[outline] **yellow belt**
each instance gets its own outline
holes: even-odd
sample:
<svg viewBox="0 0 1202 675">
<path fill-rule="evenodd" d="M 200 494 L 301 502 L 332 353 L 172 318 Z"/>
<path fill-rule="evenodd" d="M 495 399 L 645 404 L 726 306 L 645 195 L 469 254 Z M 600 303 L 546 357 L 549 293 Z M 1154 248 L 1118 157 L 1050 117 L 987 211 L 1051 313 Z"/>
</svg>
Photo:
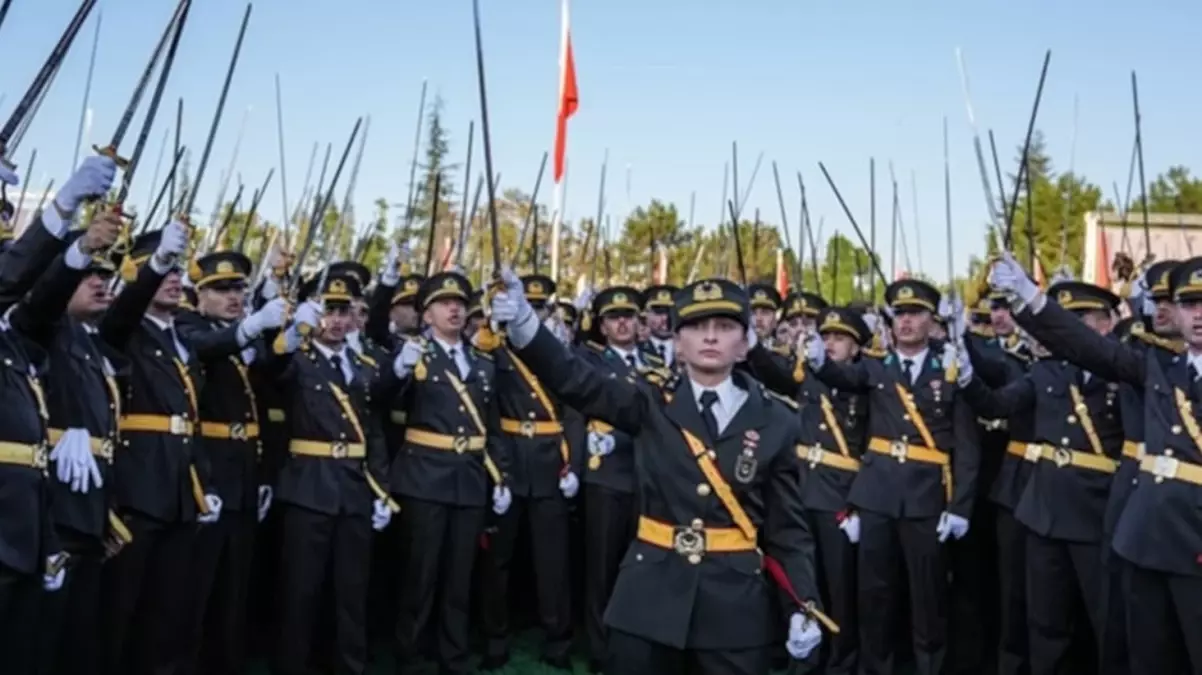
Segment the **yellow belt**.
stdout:
<svg viewBox="0 0 1202 675">
<path fill-rule="evenodd" d="M 1124 441 L 1122 448 L 1122 456 L 1139 461 L 1143 459 L 1146 453 L 1145 443 L 1141 442 L 1129 441 Z"/>
<path fill-rule="evenodd" d="M 1042 454 L 1042 448 L 1041 444 L 1035 443 L 1028 443 L 1016 441 L 1012 441 L 1007 444 L 1006 449 L 1007 453 L 1029 462 L 1033 463 L 1039 460 Z"/>
<path fill-rule="evenodd" d="M 1175 480 L 1190 483 L 1194 485 L 1202 486 L 1202 466 L 1182 461 L 1167 455 L 1147 455 L 1140 460 L 1140 471 L 1153 475 L 1156 483 L 1160 483 L 1166 480 Z"/>
<path fill-rule="evenodd" d="M 1052 462 L 1059 468 L 1070 466 L 1104 473 L 1113 474 L 1117 467 L 1117 462 L 1109 457 L 1092 452 L 1080 451 L 1046 445 L 1042 445 L 1040 453 L 1040 459 Z"/>
<path fill-rule="evenodd" d="M 818 465 L 822 465 L 850 472 L 857 472 L 860 468 L 860 462 L 854 458 L 845 456 L 840 453 L 827 450 L 818 445 L 804 446 L 798 446 L 798 453 L 801 459 L 809 463 L 811 469 Z"/>
<path fill-rule="evenodd" d="M 519 435 L 529 438 L 537 436 L 552 436 L 562 434 L 564 429 L 559 421 L 547 421 L 521 420 L 502 418 L 500 422 L 501 430 L 506 433 Z"/>
<path fill-rule="evenodd" d="M 312 457 L 342 459 L 360 459 L 366 457 L 366 445 L 361 443 L 350 443 L 342 441 L 335 442 L 323 441 L 293 440 L 289 444 L 289 449 L 292 454 Z"/>
<path fill-rule="evenodd" d="M 91 453 L 96 456 L 111 460 L 113 456 L 114 444 L 113 439 L 107 438 L 90 437 L 89 438 Z M 51 428 L 48 431 L 49 444 L 57 444 L 65 433 L 63 429 Z"/>
<path fill-rule="evenodd" d="M 0 442 L 0 464 L 13 465 L 38 469 L 44 469 L 47 465 L 47 451 L 44 444 L 27 444 L 11 442 Z"/>
<path fill-rule="evenodd" d="M 646 517 L 640 516 L 638 524 L 637 536 L 639 540 L 660 548 L 670 550 L 687 557 L 691 564 L 698 564 L 705 553 L 726 553 L 756 551 L 756 542 L 747 538 L 740 528 L 706 528 L 700 519 L 695 519 L 690 526 L 674 526 Z"/>
<path fill-rule="evenodd" d="M 868 449 L 873 452 L 893 457 L 900 463 L 910 460 L 942 466 L 950 466 L 950 456 L 942 451 L 909 444 L 899 441 L 893 441 L 878 437 L 874 437 L 869 440 Z"/>
<path fill-rule="evenodd" d="M 119 422 L 119 429 L 124 432 L 162 433 L 183 436 L 193 435 L 193 423 L 184 417 L 179 415 L 130 414 L 122 417 Z"/>
<path fill-rule="evenodd" d="M 220 422 L 210 422 L 202 421 L 200 425 L 201 435 L 206 438 L 226 440 L 244 440 L 257 439 L 261 433 L 258 423 Z"/>
<path fill-rule="evenodd" d="M 429 448 L 449 451 L 453 451 L 459 454 L 470 451 L 482 451 L 486 445 L 486 436 L 458 436 L 436 433 L 421 429 L 410 428 L 405 431 L 405 440 L 414 444 Z"/>
</svg>

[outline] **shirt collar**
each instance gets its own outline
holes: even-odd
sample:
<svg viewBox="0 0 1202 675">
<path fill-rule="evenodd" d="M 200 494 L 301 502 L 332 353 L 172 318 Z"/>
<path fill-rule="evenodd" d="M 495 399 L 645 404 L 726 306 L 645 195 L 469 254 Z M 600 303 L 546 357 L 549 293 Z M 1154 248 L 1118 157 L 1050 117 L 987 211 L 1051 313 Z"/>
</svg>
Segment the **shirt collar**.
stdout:
<svg viewBox="0 0 1202 675">
<path fill-rule="evenodd" d="M 454 343 L 449 343 L 438 337 L 431 334 L 431 338 L 443 349 L 445 354 L 450 354 L 451 350 L 455 349 L 462 353 L 463 353 L 462 341 L 457 341 Z"/>
<path fill-rule="evenodd" d="M 146 318 L 152 321 L 159 329 L 165 330 L 174 327 L 172 318 L 166 321 L 149 314 L 145 314 Z"/>
<path fill-rule="evenodd" d="M 718 398 L 718 403 L 725 410 L 731 410 L 736 397 L 736 386 L 732 378 L 729 376 L 715 387 L 705 387 L 690 379 L 691 386 L 695 400 L 698 406 L 701 407 L 701 397 L 704 392 L 708 390 L 716 391 Z"/>
<path fill-rule="evenodd" d="M 345 361 L 346 359 L 346 351 L 347 349 L 345 343 L 337 350 L 334 349 L 315 340 L 312 343 L 327 360 L 336 355 L 340 357 Z"/>
<path fill-rule="evenodd" d="M 904 361 L 908 360 L 912 361 L 914 365 L 920 368 L 924 366 L 929 354 L 929 347 L 926 347 L 919 352 L 912 356 L 904 355 L 898 351 L 897 356 L 899 363 L 904 363 Z"/>
<path fill-rule="evenodd" d="M 637 350 L 633 347 L 625 349 L 613 344 L 609 344 L 608 347 L 610 349 L 622 359 L 625 361 L 632 356 L 638 361 L 639 360 Z"/>
</svg>

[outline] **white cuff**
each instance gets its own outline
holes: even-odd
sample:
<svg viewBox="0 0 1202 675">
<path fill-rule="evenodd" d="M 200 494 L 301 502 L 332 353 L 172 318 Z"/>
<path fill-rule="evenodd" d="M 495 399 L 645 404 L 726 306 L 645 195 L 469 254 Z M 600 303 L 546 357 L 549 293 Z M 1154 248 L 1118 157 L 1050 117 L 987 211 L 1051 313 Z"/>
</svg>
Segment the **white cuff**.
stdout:
<svg viewBox="0 0 1202 675">
<path fill-rule="evenodd" d="M 91 256 L 83 251 L 80 239 L 71 244 L 64 254 L 64 262 L 70 269 L 77 270 L 84 270 L 91 264 Z"/>
<path fill-rule="evenodd" d="M 43 226 L 49 233 L 57 239 L 61 240 L 66 236 L 71 224 L 71 217 L 64 220 L 60 214 L 59 209 L 56 202 L 52 202 L 50 206 L 43 210 L 41 218 Z"/>
<path fill-rule="evenodd" d="M 245 319 L 239 323 L 236 332 L 236 339 L 239 347 L 245 347 L 257 337 L 249 335 L 246 326 L 248 319 Z"/>
<path fill-rule="evenodd" d="M 157 275 L 165 276 L 173 269 L 173 265 L 171 262 L 163 263 L 156 252 L 150 256 L 148 264 Z"/>
<path fill-rule="evenodd" d="M 527 313 L 516 321 L 510 323 L 508 327 L 508 339 L 513 345 L 519 349 L 526 347 L 533 341 L 537 334 L 540 324 L 536 314 L 532 308 L 528 308 Z"/>
<path fill-rule="evenodd" d="M 1041 292 L 1036 295 L 1030 302 L 1025 304 L 1033 315 L 1038 314 L 1043 310 L 1047 303 L 1047 295 Z"/>
</svg>

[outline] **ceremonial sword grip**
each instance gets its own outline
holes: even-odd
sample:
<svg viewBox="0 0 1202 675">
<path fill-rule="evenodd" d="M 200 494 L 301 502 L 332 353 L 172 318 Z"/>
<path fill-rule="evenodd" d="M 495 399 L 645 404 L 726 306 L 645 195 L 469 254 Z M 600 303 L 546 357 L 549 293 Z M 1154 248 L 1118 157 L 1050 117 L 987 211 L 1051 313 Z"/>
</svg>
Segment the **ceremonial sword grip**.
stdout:
<svg viewBox="0 0 1202 675">
<path fill-rule="evenodd" d="M 103 147 L 97 145 L 93 145 L 94 151 L 99 155 L 112 159 L 117 166 L 124 171 L 128 169 L 130 164 L 130 160 L 119 155 L 117 148 L 111 145 Z"/>
</svg>

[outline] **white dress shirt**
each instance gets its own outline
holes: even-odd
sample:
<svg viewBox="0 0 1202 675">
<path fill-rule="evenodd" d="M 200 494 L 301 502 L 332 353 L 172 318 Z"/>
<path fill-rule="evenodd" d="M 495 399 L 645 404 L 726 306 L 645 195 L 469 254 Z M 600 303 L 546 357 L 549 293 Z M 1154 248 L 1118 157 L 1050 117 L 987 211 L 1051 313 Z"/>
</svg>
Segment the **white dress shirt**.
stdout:
<svg viewBox="0 0 1202 675">
<path fill-rule="evenodd" d="M 161 330 L 169 330 L 178 356 L 183 363 L 187 364 L 189 360 L 189 354 L 180 341 L 177 333 L 175 329 L 173 320 L 164 321 L 154 316 L 147 314 L 146 317 L 156 326 Z"/>
<path fill-rule="evenodd" d="M 631 360 L 633 357 L 633 367 L 640 367 L 645 365 L 639 354 L 637 349 L 624 349 L 611 344 L 609 347 L 620 359 L 628 365 L 631 365 Z"/>
<path fill-rule="evenodd" d="M 704 412 L 704 407 L 701 402 L 701 397 L 705 391 L 714 391 L 718 396 L 718 401 L 711 407 L 719 433 L 724 431 L 748 397 L 747 392 L 735 385 L 732 378 L 728 377 L 716 387 L 705 387 L 691 380 L 691 385 L 695 400 L 699 410 Z"/>
<path fill-rule="evenodd" d="M 674 361 L 674 342 L 670 339 L 661 339 L 651 335 L 650 340 L 651 344 L 655 347 L 656 351 L 660 353 L 665 361 L 665 365 L 671 366 Z"/>
<path fill-rule="evenodd" d="M 340 350 L 335 350 L 315 340 L 312 344 L 327 361 L 337 355 L 340 359 L 339 367 L 343 374 L 344 384 L 351 382 L 353 378 L 353 372 L 349 357 L 349 351 L 344 342 Z"/>
<path fill-rule="evenodd" d="M 1190 352 L 1187 357 L 1187 366 L 1193 366 L 1195 371 L 1194 379 L 1196 380 L 1200 377 L 1202 377 L 1202 353 Z"/>
<path fill-rule="evenodd" d="M 912 362 L 910 373 L 910 384 L 913 385 L 918 378 L 926 362 L 929 352 L 929 347 L 911 356 L 905 355 L 900 352 L 896 352 L 896 355 L 899 360 L 899 366 L 905 373 L 905 362 L 908 361 Z"/>
<path fill-rule="evenodd" d="M 470 370 L 470 365 L 467 360 L 464 351 L 464 345 L 461 340 L 453 344 L 447 342 L 436 336 L 432 338 L 443 350 L 449 356 L 453 354 L 453 359 L 459 372 L 460 378 L 466 378 Z"/>
</svg>

